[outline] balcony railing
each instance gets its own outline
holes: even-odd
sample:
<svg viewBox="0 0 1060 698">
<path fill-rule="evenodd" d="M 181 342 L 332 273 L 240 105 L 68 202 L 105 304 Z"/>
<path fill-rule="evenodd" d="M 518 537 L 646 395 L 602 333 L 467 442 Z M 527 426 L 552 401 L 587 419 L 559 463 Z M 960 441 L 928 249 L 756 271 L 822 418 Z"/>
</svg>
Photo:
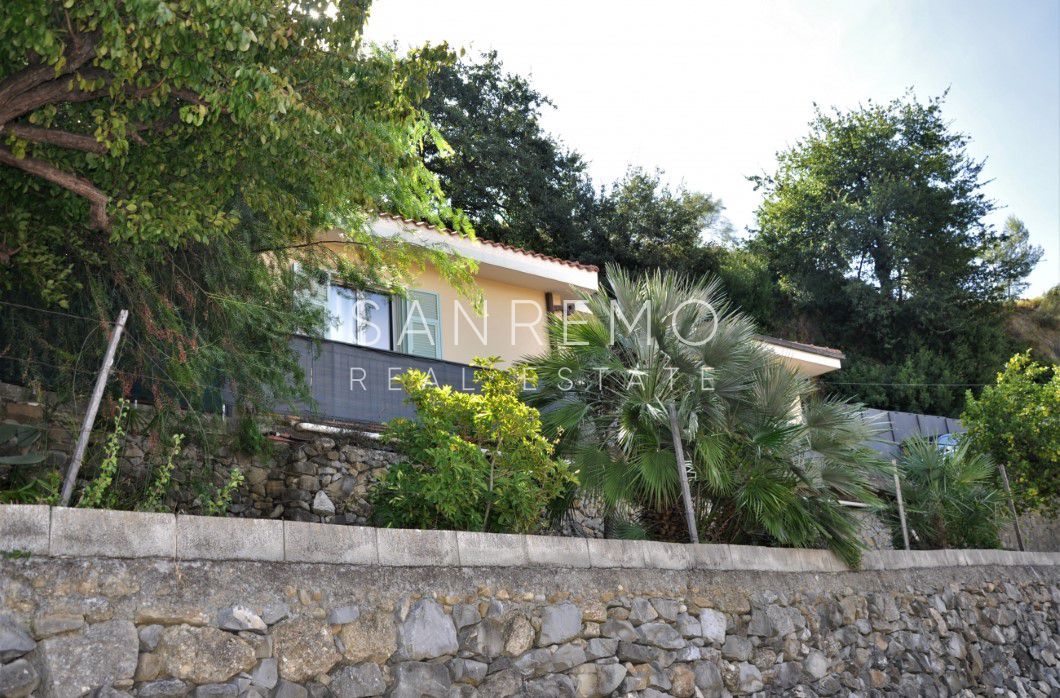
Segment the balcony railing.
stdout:
<svg viewBox="0 0 1060 698">
<path fill-rule="evenodd" d="M 414 368 L 429 373 L 438 385 L 449 385 L 458 390 L 475 391 L 474 379 L 476 368 L 464 364 L 324 340 L 316 344 L 304 338 L 294 337 L 291 344 L 300 357 L 314 405 L 294 405 L 283 407 L 279 410 L 309 418 L 379 424 L 397 417 L 411 417 L 415 410 L 404 402 L 405 393 L 395 379 L 409 369 Z"/>
</svg>

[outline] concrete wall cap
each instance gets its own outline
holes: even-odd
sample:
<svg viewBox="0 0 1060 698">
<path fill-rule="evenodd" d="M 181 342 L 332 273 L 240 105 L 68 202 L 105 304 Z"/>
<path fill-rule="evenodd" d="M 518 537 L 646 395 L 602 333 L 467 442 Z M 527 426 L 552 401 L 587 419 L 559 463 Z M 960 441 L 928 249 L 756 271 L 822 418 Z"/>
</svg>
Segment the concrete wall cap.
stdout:
<svg viewBox="0 0 1060 698">
<path fill-rule="evenodd" d="M 16 505 L 2 504 L 0 508 L 0 552 L 14 552 L 19 551 L 32 554 L 45 555 L 49 553 L 49 543 L 51 509 L 46 505 Z"/>
<path fill-rule="evenodd" d="M 177 557 L 183 559 L 284 561 L 284 551 L 284 522 L 278 520 L 232 518 L 177 515 Z"/>
<path fill-rule="evenodd" d="M 369 527 L 349 526 L 338 526 L 309 522 L 283 521 L 283 549 L 284 559 L 291 562 L 366 565 L 379 565 L 378 553 L 377 529 Z"/>
<path fill-rule="evenodd" d="M 172 514 L 108 510 L 53 507 L 49 540 L 49 554 L 53 556 L 96 556 L 121 558 L 170 557 L 175 556 L 175 529 L 176 517 Z"/>
<path fill-rule="evenodd" d="M 0 505 L 0 552 L 23 551 L 36 555 L 127 558 L 148 557 L 175 557 L 183 559 L 229 560 L 421 567 L 533 567 L 627 569 L 763 571 L 768 572 L 843 572 L 848 570 L 830 551 L 713 544 L 695 545 L 642 541 L 404 529 L 386 529 L 274 520 L 211 517 L 25 505 Z M 866 551 L 861 558 L 863 570 L 893 570 L 982 566 L 1052 567 L 1060 565 L 1060 553 L 995 550 L 918 550 L 910 551 Z"/>
<path fill-rule="evenodd" d="M 586 568 L 590 567 L 588 539 L 572 537 L 542 536 L 526 536 L 528 561 L 531 566 L 562 567 L 569 568 Z"/>
<path fill-rule="evenodd" d="M 456 532 L 452 531 L 379 528 L 377 532 L 377 543 L 379 564 L 385 566 L 460 566 Z"/>
<path fill-rule="evenodd" d="M 455 532 L 460 563 L 463 567 L 488 566 L 527 566 L 529 562 L 527 547 L 527 536 L 478 532 L 461 532 Z"/>
<path fill-rule="evenodd" d="M 590 566 L 596 568 L 642 568 L 648 566 L 646 546 L 647 542 L 643 541 L 611 539 L 587 539 Z"/>
</svg>

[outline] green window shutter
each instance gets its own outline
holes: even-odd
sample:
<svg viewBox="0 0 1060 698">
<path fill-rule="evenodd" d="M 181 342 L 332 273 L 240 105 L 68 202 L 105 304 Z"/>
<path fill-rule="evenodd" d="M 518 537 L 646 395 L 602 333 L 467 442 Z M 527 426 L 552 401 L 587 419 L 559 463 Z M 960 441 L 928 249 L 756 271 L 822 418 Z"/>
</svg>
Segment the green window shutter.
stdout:
<svg viewBox="0 0 1060 698">
<path fill-rule="evenodd" d="M 404 329 L 405 335 L 401 344 L 401 350 L 410 355 L 432 358 L 442 358 L 441 338 L 440 301 L 438 294 L 429 291 L 411 290 L 401 304 L 401 309 L 397 316 L 399 337 Z"/>
</svg>

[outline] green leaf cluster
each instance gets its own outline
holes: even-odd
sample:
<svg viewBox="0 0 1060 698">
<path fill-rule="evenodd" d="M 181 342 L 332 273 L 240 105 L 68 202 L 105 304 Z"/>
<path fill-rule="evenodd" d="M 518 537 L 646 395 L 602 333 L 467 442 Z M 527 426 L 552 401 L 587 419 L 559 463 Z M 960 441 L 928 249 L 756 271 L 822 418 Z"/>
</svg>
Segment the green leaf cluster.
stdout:
<svg viewBox="0 0 1060 698">
<path fill-rule="evenodd" d="M 422 164 L 422 149 L 433 133 L 422 108 L 430 74 L 453 59 L 446 46 L 426 46 L 403 55 L 361 42 L 368 3 L 361 0 L 281 2 L 274 0 L 90 1 L 69 3 L 16 1 L 5 4 L 0 28 L 0 280 L 4 300 L 88 319 L 81 320 L 0 306 L 0 343 L 9 350 L 0 362 L 0 375 L 14 382 L 38 381 L 49 390 L 83 392 L 92 376 L 79 368 L 97 363 L 106 341 L 106 324 L 124 307 L 132 313 L 116 368 L 121 390 L 148 397 L 159 407 L 216 409 L 222 385 L 251 407 L 306 397 L 300 367 L 287 342 L 292 333 L 321 334 L 326 317 L 302 294 L 316 270 L 329 269 L 347 282 L 396 290 L 429 262 L 460 287 L 469 284 L 471 265 L 438 252 L 377 239 L 367 231 L 371 211 L 385 210 L 466 229 L 443 198 L 436 176 Z M 308 274 L 288 272 L 296 260 Z"/>
<path fill-rule="evenodd" d="M 521 386 L 536 381 L 532 371 L 496 368 L 494 361 L 478 361 L 475 381 L 481 386 L 479 392 L 464 392 L 448 386 L 437 387 L 428 374 L 413 369 L 396 379 L 407 393 L 407 401 L 416 408 L 416 418 L 395 420 L 388 424 L 385 437 L 407 459 L 391 467 L 370 493 L 377 523 L 392 527 L 526 533 L 539 528 L 551 506 L 571 490 L 577 482 L 567 465 L 553 457 L 553 446 L 542 434 L 539 413 L 519 399 Z"/>
<path fill-rule="evenodd" d="M 992 456 L 995 461 L 1005 465 L 1018 511 L 1043 511 L 1054 514 L 1060 507 L 1060 365 L 1035 362 L 1028 351 L 1011 357 L 1004 370 L 997 374 L 995 383 L 984 388 L 977 397 L 969 390 L 962 420 L 975 447 Z"/>
<path fill-rule="evenodd" d="M 118 474 L 127 430 L 127 420 L 129 413 L 129 401 L 120 398 L 112 422 L 112 427 L 103 446 L 103 456 L 97 473 L 83 488 L 76 507 L 85 508 L 115 508 L 116 493 L 112 487 Z"/>
<path fill-rule="evenodd" d="M 989 457 L 976 451 L 971 440 L 962 439 L 952 451 L 945 451 L 928 439 L 916 437 L 903 443 L 903 454 L 898 464 L 912 547 L 924 549 L 955 548 L 1000 548 L 999 528 L 1007 513 L 1002 492 L 996 483 L 996 467 Z M 896 512 L 892 511 L 891 519 L 894 524 L 894 537 L 896 544 L 902 540 Z"/>
<path fill-rule="evenodd" d="M 586 295 L 588 312 L 550 324 L 551 354 L 528 362 L 541 378 L 541 389 L 526 393 L 529 403 L 540 409 L 547 434 L 558 436 L 562 453 L 571 457 L 583 487 L 600 494 L 613 511 L 626 503 L 642 510 L 642 523 L 654 538 L 683 540 L 679 508 L 680 480 L 667 411 L 672 404 L 678 417 L 701 541 L 780 544 L 807 547 L 825 545 L 854 565 L 860 553 L 855 516 L 840 500 L 876 504 L 870 477 L 880 462 L 865 445 L 876 429 L 862 418 L 859 405 L 817 396 L 811 382 L 783 363 L 756 339 L 756 324 L 728 303 L 716 278 L 691 278 L 668 271 L 634 276 L 612 266 L 607 271 L 610 288 Z"/>
<path fill-rule="evenodd" d="M 842 347 L 851 360 L 843 372 L 825 378 L 834 389 L 878 407 L 956 416 L 962 407 L 962 385 L 985 383 L 1013 349 L 1004 327 L 1004 302 L 1025 287 L 1023 280 L 1041 257 L 1041 249 L 1029 245 L 1026 227 L 1013 218 L 999 231 L 985 220 L 997 205 L 984 193 L 983 163 L 968 155 L 969 136 L 956 130 L 943 114 L 944 97 L 921 101 L 910 93 L 887 103 L 870 102 L 848 111 L 818 109 L 805 137 L 781 153 L 774 173 L 750 178 L 764 197 L 757 211 L 757 231 L 749 249 L 764 258 L 774 278 L 775 307 L 769 317 L 770 330 L 816 343 Z"/>
<path fill-rule="evenodd" d="M 727 252 L 717 241 L 708 242 L 708 232 L 724 238 L 729 231 L 719 199 L 681 186 L 667 186 L 662 172 L 632 166 L 620 180 L 598 188 L 589 177 L 584 157 L 544 129 L 542 113 L 554 104 L 525 77 L 507 72 L 495 51 L 444 67 L 429 77 L 430 95 L 423 106 L 445 142 L 440 146 L 429 142 L 424 151 L 425 164 L 437 175 L 451 203 L 473 225 L 477 235 L 545 254 L 599 266 L 612 262 L 632 270 L 671 268 L 693 273 L 718 271 Z"/>
<path fill-rule="evenodd" d="M 10 423 L 2 423 L 0 427 L 0 446 L 5 452 L 13 449 L 16 453 L 0 455 L 0 465 L 19 466 L 39 464 L 46 459 L 46 453 L 28 450 L 32 445 L 38 441 L 42 433 L 42 428 L 35 426 Z"/>
</svg>

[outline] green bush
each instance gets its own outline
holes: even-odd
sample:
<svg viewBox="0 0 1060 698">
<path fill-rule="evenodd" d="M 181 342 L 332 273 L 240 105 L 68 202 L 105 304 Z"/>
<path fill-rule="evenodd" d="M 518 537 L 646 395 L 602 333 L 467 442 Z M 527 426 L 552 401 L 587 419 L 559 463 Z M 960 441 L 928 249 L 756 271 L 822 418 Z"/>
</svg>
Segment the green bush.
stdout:
<svg viewBox="0 0 1060 698">
<path fill-rule="evenodd" d="M 245 483 L 245 477 L 242 471 L 237 467 L 233 467 L 230 471 L 225 483 L 216 489 L 212 495 L 203 501 L 203 514 L 207 516 L 225 516 L 235 493 Z"/>
<path fill-rule="evenodd" d="M 127 432 L 127 420 L 129 413 L 129 402 L 122 397 L 118 403 L 117 411 L 113 418 L 113 427 L 104 445 L 103 458 L 96 476 L 86 485 L 76 506 L 83 508 L 114 508 L 117 495 L 112 486 L 118 474 L 122 450 Z"/>
<path fill-rule="evenodd" d="M 175 465 L 175 460 L 179 454 L 184 438 L 184 434 L 174 434 L 171 438 L 170 448 L 166 454 L 165 460 L 160 463 L 154 475 L 150 485 L 143 498 L 136 508 L 141 511 L 156 512 L 165 512 L 165 501 L 172 483 L 172 476 Z"/>
<path fill-rule="evenodd" d="M 553 445 L 541 435 L 540 415 L 518 398 L 523 380 L 536 381 L 535 375 L 511 369 L 494 369 L 492 360 L 477 361 L 476 382 L 481 384 L 480 393 L 469 393 L 435 385 L 428 374 L 413 369 L 398 378 L 417 414 L 413 420 L 399 419 L 389 423 L 384 437 L 408 459 L 392 467 L 370 494 L 377 522 L 392 527 L 504 532 L 527 532 L 537 527 L 546 511 L 577 483 L 567 465 L 553 458 Z"/>
<path fill-rule="evenodd" d="M 956 448 L 948 452 L 941 450 L 930 440 L 916 437 L 905 442 L 898 465 L 912 547 L 924 549 L 953 548 L 996 548 L 1000 545 L 998 532 L 1007 512 L 1003 492 L 995 485 L 996 469 L 989 457 L 975 451 L 967 438 L 961 439 Z M 895 539 L 900 541 L 901 531 L 895 530 Z"/>
<path fill-rule="evenodd" d="M 268 457 L 272 451 L 272 444 L 263 432 L 260 424 L 252 415 L 244 412 L 238 419 L 232 433 L 233 446 L 237 452 L 250 456 Z"/>
<path fill-rule="evenodd" d="M 1054 514 L 1060 507 L 1060 366 L 1044 365 L 1031 360 L 1030 351 L 1012 357 L 998 377 L 995 385 L 985 387 L 977 399 L 969 392 L 962 420 L 976 446 L 1006 466 L 1017 509 L 1021 511 L 1036 510 Z"/>
</svg>

